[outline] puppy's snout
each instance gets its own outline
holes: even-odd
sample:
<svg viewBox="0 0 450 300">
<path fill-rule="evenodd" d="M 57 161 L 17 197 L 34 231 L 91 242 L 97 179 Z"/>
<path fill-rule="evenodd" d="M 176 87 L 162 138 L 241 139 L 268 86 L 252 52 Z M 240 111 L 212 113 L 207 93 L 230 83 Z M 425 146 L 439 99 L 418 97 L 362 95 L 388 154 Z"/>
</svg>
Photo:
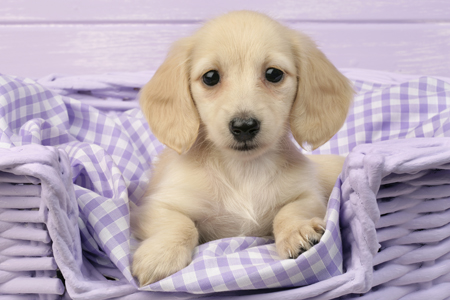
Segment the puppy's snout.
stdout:
<svg viewBox="0 0 450 300">
<path fill-rule="evenodd" d="M 243 142 L 252 140 L 256 136 L 260 130 L 260 123 L 257 119 L 251 118 L 244 119 L 242 118 L 235 118 L 229 122 L 229 129 L 232 134 L 237 141 Z"/>
</svg>

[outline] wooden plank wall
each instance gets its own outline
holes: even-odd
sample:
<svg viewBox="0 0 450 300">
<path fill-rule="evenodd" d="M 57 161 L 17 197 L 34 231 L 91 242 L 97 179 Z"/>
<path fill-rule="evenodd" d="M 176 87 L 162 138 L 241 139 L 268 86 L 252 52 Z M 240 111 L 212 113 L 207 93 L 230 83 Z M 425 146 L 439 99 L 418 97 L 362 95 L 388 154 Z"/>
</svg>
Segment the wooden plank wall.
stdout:
<svg viewBox="0 0 450 300">
<path fill-rule="evenodd" d="M 37 78 L 53 73 L 72 75 L 89 74 L 99 74 L 107 72 L 133 72 L 156 69 L 165 57 L 169 45 L 178 38 L 188 35 L 197 29 L 203 21 L 231 10 L 248 9 L 266 13 L 293 28 L 303 31 L 313 37 L 321 48 L 337 67 L 371 69 L 410 74 L 440 75 L 450 77 L 450 0 L 384 0 L 372 1 L 350 0 L 238 0 L 216 1 L 192 0 L 188 1 L 174 0 L 64 0 L 0 0 L 0 73 Z"/>
</svg>

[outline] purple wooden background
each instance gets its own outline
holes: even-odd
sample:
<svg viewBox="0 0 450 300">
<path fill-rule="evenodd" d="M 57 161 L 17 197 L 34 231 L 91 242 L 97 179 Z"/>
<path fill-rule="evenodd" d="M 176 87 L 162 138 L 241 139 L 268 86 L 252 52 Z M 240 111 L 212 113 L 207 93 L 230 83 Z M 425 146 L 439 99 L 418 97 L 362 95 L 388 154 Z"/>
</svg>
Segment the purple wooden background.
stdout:
<svg viewBox="0 0 450 300">
<path fill-rule="evenodd" d="M 371 1 L 349 0 L 284 0 L 280 1 L 242 0 L 213 1 L 141 0 L 65 0 L 0 0 L 0 73 L 38 78 L 54 72 L 71 75 L 129 71 L 155 70 L 163 60 L 170 44 L 180 37 L 188 35 L 201 25 L 202 21 L 231 10 L 250 9 L 266 13 L 294 28 L 303 31 L 313 37 L 325 53 L 338 67 L 371 69 L 410 74 L 440 75 L 450 77 L 450 0 L 387 0 Z"/>
</svg>

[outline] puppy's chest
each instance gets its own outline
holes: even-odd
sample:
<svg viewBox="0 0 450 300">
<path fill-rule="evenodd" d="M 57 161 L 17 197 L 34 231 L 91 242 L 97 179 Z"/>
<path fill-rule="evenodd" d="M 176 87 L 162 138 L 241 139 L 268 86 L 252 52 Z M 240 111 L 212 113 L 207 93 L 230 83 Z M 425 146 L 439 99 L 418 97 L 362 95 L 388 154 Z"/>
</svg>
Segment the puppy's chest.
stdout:
<svg viewBox="0 0 450 300">
<path fill-rule="evenodd" d="M 272 225 L 274 217 L 279 210 L 292 196 L 292 189 L 290 193 L 283 183 L 279 182 L 280 178 L 263 174 L 255 174 L 255 176 L 245 176 L 232 178 L 223 176 L 215 176 L 212 181 L 211 197 L 210 206 L 207 210 L 207 216 L 199 223 L 200 234 L 207 240 L 225 237 L 250 235 L 257 236 L 266 236 L 272 234 Z"/>
</svg>

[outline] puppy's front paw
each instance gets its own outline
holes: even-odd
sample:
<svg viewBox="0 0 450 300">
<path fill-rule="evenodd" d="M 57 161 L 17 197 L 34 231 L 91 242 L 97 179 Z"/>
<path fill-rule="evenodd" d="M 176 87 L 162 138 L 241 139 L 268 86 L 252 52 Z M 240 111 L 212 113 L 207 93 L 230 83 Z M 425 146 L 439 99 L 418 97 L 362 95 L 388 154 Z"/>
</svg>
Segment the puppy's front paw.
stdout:
<svg viewBox="0 0 450 300">
<path fill-rule="evenodd" d="M 275 238 L 277 251 L 281 258 L 285 259 L 292 258 L 297 258 L 302 253 L 308 250 L 320 241 L 320 239 L 324 233 L 326 224 L 321 218 L 314 218 L 306 221 L 295 221 L 291 223 L 284 223 L 287 225 L 283 228 L 279 228 L 275 234 Z"/>
<path fill-rule="evenodd" d="M 163 240 L 156 237 L 150 237 L 142 242 L 134 254 L 132 266 L 132 273 L 138 280 L 141 287 L 160 280 L 186 267 L 192 261 L 192 248 L 184 245 L 181 242 L 177 243 L 172 241 L 168 243 Z"/>
</svg>

